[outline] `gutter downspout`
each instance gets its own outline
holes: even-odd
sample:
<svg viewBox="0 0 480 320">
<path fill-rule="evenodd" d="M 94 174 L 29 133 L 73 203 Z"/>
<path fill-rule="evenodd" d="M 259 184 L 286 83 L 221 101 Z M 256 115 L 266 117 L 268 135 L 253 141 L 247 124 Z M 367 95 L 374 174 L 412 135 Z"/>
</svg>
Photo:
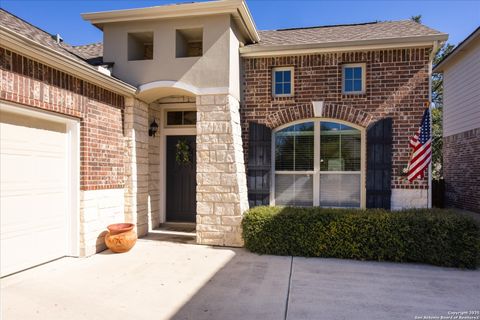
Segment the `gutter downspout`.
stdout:
<svg viewBox="0 0 480 320">
<path fill-rule="evenodd" d="M 432 104 L 432 88 L 433 60 L 436 54 L 436 53 L 440 46 L 440 41 L 436 40 L 433 44 L 432 52 L 430 53 L 428 69 L 429 83 L 429 88 L 428 97 L 430 116 L 430 135 L 433 142 L 433 138 L 432 131 L 433 131 L 431 106 Z M 432 208 L 432 173 L 433 151 L 432 147 L 432 159 L 428 167 L 428 187 L 427 204 L 427 208 Z"/>
</svg>

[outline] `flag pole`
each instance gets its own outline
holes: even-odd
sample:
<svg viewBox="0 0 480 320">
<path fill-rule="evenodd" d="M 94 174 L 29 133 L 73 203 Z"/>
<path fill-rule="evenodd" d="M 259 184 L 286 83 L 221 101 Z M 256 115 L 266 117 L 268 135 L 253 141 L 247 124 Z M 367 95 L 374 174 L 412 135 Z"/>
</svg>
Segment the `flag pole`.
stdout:
<svg viewBox="0 0 480 320">
<path fill-rule="evenodd" d="M 431 148 L 431 153 L 432 153 L 430 162 L 428 166 L 428 180 L 427 203 L 427 208 L 432 208 L 432 173 L 433 153 L 433 134 L 432 125 L 433 127 L 432 119 L 432 115 L 431 104 L 430 99 L 426 102 L 429 112 L 430 132 L 430 137 L 432 145 Z"/>
</svg>

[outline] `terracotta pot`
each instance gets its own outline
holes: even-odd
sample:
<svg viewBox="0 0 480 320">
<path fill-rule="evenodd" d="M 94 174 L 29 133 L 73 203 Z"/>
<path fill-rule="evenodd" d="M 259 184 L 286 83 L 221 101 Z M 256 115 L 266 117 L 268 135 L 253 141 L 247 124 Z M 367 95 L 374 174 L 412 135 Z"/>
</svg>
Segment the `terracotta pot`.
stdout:
<svg viewBox="0 0 480 320">
<path fill-rule="evenodd" d="M 137 238 L 136 232 L 133 229 L 135 225 L 130 223 L 119 223 L 115 224 L 112 224 L 107 227 L 109 231 L 107 233 L 105 237 L 105 244 L 112 252 L 119 253 L 127 252 L 135 245 Z"/>
</svg>

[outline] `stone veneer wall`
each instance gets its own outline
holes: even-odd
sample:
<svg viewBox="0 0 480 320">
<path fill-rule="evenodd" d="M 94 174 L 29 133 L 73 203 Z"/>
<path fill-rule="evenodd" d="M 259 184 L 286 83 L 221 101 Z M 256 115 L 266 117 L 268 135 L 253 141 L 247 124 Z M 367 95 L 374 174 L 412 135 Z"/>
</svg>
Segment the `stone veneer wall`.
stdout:
<svg viewBox="0 0 480 320">
<path fill-rule="evenodd" d="M 207 95 L 197 97 L 197 217 L 197 243 L 204 244 L 235 246 L 243 246 L 241 225 L 242 215 L 248 208 L 248 200 L 243 149 L 241 135 L 239 108 L 239 101 L 231 95 Z"/>
<path fill-rule="evenodd" d="M 83 236 L 80 240 L 80 256 L 88 256 L 106 249 L 104 238 L 106 231 L 106 227 L 110 224 L 120 222 L 124 220 L 124 188 L 119 189 L 88 190 L 80 192 L 80 232 Z"/>
<path fill-rule="evenodd" d="M 126 177 L 125 196 L 125 218 L 127 222 L 136 223 L 136 228 L 138 236 L 146 235 L 149 229 L 148 218 L 148 195 L 149 173 L 149 142 L 148 129 L 149 125 L 148 120 L 148 104 L 133 98 L 128 98 L 125 103 L 125 117 L 124 124 L 127 150 L 124 160 L 126 164 L 125 173 Z"/>
<path fill-rule="evenodd" d="M 391 202 L 391 210 L 399 210 L 413 208 L 428 208 L 428 189 L 417 189 L 419 190 L 411 189 L 400 189 L 392 189 Z"/>
<path fill-rule="evenodd" d="M 160 122 L 161 116 L 161 111 L 158 106 L 150 105 L 148 116 L 148 124 L 155 120 L 159 127 L 156 136 L 149 136 L 148 157 L 149 161 L 148 164 L 149 168 L 148 192 L 148 218 L 152 229 L 159 226 L 161 219 L 160 215 L 161 197 L 161 171 L 160 167 L 161 161 L 160 138 L 160 132 L 163 127 L 162 123 Z"/>
<path fill-rule="evenodd" d="M 480 128 L 470 130 L 449 136 L 443 138 L 443 174 L 445 182 L 445 202 L 446 206 L 455 207 L 480 213 Z"/>
</svg>

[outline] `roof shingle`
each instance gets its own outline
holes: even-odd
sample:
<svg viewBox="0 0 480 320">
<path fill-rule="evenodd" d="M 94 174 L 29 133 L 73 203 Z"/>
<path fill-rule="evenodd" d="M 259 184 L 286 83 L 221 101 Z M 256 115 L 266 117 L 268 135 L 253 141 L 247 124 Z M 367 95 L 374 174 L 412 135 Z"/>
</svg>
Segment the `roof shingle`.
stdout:
<svg viewBox="0 0 480 320">
<path fill-rule="evenodd" d="M 73 47 L 78 55 L 82 57 L 84 59 L 89 63 L 93 65 L 99 65 L 103 64 L 103 44 L 102 42 L 99 42 L 95 43 L 84 45 L 75 46 Z"/>
<path fill-rule="evenodd" d="M 77 47 L 72 46 L 62 41 L 58 43 L 51 34 L 35 26 L 12 14 L 0 8 L 0 25 L 15 32 L 16 33 L 29 39 L 37 43 L 47 47 L 57 52 L 58 54 L 72 58 L 81 63 L 89 65 L 88 60 L 88 56 L 85 51 L 76 49 Z M 103 52 L 103 45 L 100 44 L 101 52 Z"/>
<path fill-rule="evenodd" d="M 443 33 L 413 21 L 409 20 L 397 21 L 373 22 L 358 24 L 327 26 L 323 26 L 303 28 L 258 31 L 261 39 L 259 43 L 248 45 L 248 47 L 258 47 L 281 46 L 309 44 L 316 44 L 355 41 L 361 41 L 416 37 L 439 35 L 443 35 Z"/>
</svg>

